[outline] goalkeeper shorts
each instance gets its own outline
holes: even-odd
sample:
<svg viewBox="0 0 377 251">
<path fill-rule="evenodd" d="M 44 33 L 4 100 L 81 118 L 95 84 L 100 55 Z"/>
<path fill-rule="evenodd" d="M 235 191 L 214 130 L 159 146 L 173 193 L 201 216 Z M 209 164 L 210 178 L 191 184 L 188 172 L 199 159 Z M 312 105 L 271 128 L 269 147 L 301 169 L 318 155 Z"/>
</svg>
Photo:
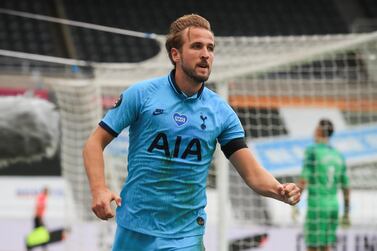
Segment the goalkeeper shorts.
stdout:
<svg viewBox="0 0 377 251">
<path fill-rule="evenodd" d="M 306 218 L 304 230 L 305 242 L 308 247 L 316 247 L 331 246 L 336 243 L 336 232 L 338 224 L 338 210 L 328 210 L 318 209 L 316 210 L 308 210 Z"/>
</svg>

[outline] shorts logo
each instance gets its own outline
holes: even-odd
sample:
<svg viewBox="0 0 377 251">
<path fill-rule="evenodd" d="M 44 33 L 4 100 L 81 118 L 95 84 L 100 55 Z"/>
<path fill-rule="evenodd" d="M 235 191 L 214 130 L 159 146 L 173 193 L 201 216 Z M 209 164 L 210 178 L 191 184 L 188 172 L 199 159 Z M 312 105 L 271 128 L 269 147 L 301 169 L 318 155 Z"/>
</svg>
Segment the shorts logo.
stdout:
<svg viewBox="0 0 377 251">
<path fill-rule="evenodd" d="M 182 115 L 178 113 L 175 113 L 173 117 L 174 119 L 174 120 L 178 126 L 180 126 L 184 125 L 187 121 L 188 120 L 186 116 L 182 114 Z"/>
</svg>

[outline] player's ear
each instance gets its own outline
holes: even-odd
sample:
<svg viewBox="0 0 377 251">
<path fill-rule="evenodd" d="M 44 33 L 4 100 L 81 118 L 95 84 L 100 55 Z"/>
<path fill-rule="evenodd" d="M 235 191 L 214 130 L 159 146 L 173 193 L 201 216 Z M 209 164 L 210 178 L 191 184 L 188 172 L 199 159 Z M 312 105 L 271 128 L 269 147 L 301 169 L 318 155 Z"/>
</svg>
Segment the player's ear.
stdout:
<svg viewBox="0 0 377 251">
<path fill-rule="evenodd" d="M 176 63 L 178 63 L 180 60 L 180 53 L 178 49 L 174 48 L 172 48 L 171 51 L 172 60 Z"/>
</svg>

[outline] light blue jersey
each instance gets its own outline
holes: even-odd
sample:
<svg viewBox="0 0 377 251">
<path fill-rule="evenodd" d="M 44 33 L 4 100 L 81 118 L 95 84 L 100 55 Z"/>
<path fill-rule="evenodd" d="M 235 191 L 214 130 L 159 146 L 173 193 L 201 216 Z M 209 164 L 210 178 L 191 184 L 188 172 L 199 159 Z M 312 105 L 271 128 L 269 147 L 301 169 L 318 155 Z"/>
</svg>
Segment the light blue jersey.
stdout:
<svg viewBox="0 0 377 251">
<path fill-rule="evenodd" d="M 238 117 L 229 105 L 216 94 L 204 86 L 197 94 L 188 97 L 179 90 L 174 82 L 174 71 L 170 75 L 137 83 L 123 92 L 120 99 L 114 107 L 107 112 L 100 125 L 109 132 L 116 136 L 125 128 L 129 126 L 129 133 L 128 176 L 121 193 L 122 201 L 122 206 L 117 209 L 117 223 L 125 228 L 138 232 L 160 237 L 177 238 L 199 235 L 203 235 L 206 216 L 204 209 L 206 202 L 206 181 L 210 164 L 216 145 L 217 140 L 222 146 L 232 140 L 244 137 L 244 132 Z"/>
</svg>

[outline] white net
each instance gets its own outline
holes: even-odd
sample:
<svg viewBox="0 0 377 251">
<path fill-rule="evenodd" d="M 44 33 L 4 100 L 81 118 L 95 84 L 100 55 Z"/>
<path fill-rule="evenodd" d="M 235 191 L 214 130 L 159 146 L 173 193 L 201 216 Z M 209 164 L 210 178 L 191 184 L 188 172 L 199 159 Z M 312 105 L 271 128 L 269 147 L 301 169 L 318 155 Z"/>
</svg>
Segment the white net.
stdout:
<svg viewBox="0 0 377 251">
<path fill-rule="evenodd" d="M 377 188 L 376 178 L 377 134 L 377 78 L 376 74 L 377 52 L 377 33 L 328 36 L 272 37 L 216 37 L 215 63 L 208 86 L 227 98 L 243 123 L 249 145 L 261 163 L 282 182 L 295 181 L 300 174 L 304 149 L 311 141 L 315 125 L 319 118 L 327 117 L 334 121 L 338 133 L 332 142 L 346 157 L 351 184 L 351 231 L 340 233 L 338 247 L 346 246 L 350 248 L 363 245 L 371 238 L 375 238 L 377 216 L 373 209 L 376 204 L 373 194 Z M 81 155 L 83 143 L 100 120 L 104 110 L 112 106 L 122 90 L 138 81 L 167 74 L 172 67 L 161 45 L 161 51 L 156 57 L 139 63 L 125 64 L 106 64 L 92 63 L 94 79 L 46 79 L 56 93 L 62 122 L 62 162 L 63 174 L 71 185 L 77 210 L 77 218 L 85 221 L 94 219 L 90 206 L 90 195 Z M 306 209 L 306 196 L 295 210 L 278 202 L 258 196 L 245 186 L 232 167 L 225 183 L 214 178 L 225 171 L 218 162 L 211 170 L 208 181 L 208 194 L 214 194 L 214 200 L 210 199 L 208 207 L 209 222 L 206 240 L 208 250 L 244 250 L 263 245 L 264 250 L 277 250 L 276 236 L 286 236 L 285 250 L 304 250 L 303 225 Z M 123 133 L 106 151 L 106 174 L 108 186 L 119 192 L 126 176 L 127 132 Z M 114 229 L 112 224 L 108 229 L 101 229 L 98 246 L 107 251 L 111 243 Z M 223 201 L 222 195 L 229 199 L 229 206 L 217 206 L 217 200 Z M 226 194 L 216 192 L 225 186 Z M 210 235 L 218 231 L 226 236 Z M 158 41 L 162 44 L 165 38 L 157 36 Z M 231 217 L 220 217 L 225 214 Z"/>
<path fill-rule="evenodd" d="M 52 86 L 59 104 L 59 110 L 61 118 L 62 138 L 61 157 L 62 174 L 69 182 L 73 190 L 73 194 L 76 205 L 76 209 L 77 219 L 86 220 L 91 219 L 91 200 L 89 187 L 86 178 L 85 169 L 83 168 L 82 151 L 83 145 L 100 118 L 102 117 L 102 103 L 100 97 L 99 90 L 92 81 L 84 80 L 53 80 Z"/>
<path fill-rule="evenodd" d="M 256 65 L 263 65 L 267 68 L 252 67 L 256 72 L 250 72 L 227 81 L 229 85 L 229 102 L 236 111 L 244 126 L 251 147 L 261 163 L 283 182 L 297 181 L 301 171 L 305 148 L 313 142 L 314 129 L 320 118 L 329 118 L 334 122 L 337 132 L 330 143 L 346 157 L 351 186 L 351 208 L 350 215 L 352 226 L 346 230 L 339 228 L 338 235 L 337 250 L 346 247 L 356 249 L 368 244 L 374 237 L 369 234 L 377 229 L 376 223 L 377 214 L 372 211 L 375 203 L 372 195 L 376 187 L 376 146 L 374 142 L 376 138 L 376 85 L 375 68 L 376 42 L 373 34 L 365 35 L 287 38 L 264 38 L 259 45 L 255 42 L 251 43 L 254 51 L 260 51 L 261 58 Z M 274 239 L 278 236 L 288 235 L 291 245 L 284 246 L 284 250 L 305 250 L 303 227 L 308 208 L 307 203 L 307 193 L 305 192 L 301 203 L 296 207 L 292 208 L 275 201 L 258 196 L 244 185 L 238 174 L 232 168 L 229 182 L 232 219 L 229 250 L 242 250 L 263 245 L 278 250 L 280 245 Z M 315 238 L 322 238 L 320 229 L 322 219 L 317 217 L 313 227 L 308 229 Z M 339 210 L 342 215 L 344 205 L 340 203 Z M 315 213 L 320 214 L 320 208 L 314 208 Z M 342 203 L 342 195 L 338 199 Z"/>
<path fill-rule="evenodd" d="M 214 82 L 229 81 L 238 77 L 242 77 L 248 75 L 253 75 L 265 72 L 270 72 L 276 69 L 306 62 L 314 61 L 317 57 L 324 58 L 326 54 L 333 54 L 339 51 L 347 51 L 360 45 L 375 41 L 377 33 L 370 33 L 366 34 L 359 34 L 315 36 L 263 37 L 216 37 L 216 49 L 215 62 L 210 80 Z M 102 83 L 106 85 L 113 85 L 117 83 L 121 85 L 129 85 L 143 79 L 150 78 L 166 74 L 172 67 L 164 49 L 164 37 L 160 36 L 156 36 L 156 40 L 160 42 L 160 53 L 151 59 L 139 63 L 117 64 L 93 64 L 95 71 L 95 75 L 97 79 L 105 80 L 108 84 Z"/>
</svg>

